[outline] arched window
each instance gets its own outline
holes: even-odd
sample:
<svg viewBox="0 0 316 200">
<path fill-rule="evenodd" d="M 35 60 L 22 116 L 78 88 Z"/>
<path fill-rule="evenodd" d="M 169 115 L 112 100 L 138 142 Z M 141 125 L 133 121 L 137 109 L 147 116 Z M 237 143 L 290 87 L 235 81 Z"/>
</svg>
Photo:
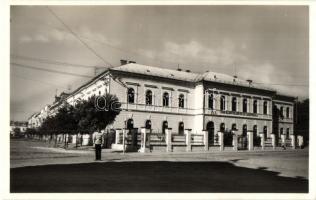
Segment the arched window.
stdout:
<svg viewBox="0 0 316 200">
<path fill-rule="evenodd" d="M 214 122 L 210 121 L 209 121 L 206 126 L 206 130 L 208 131 L 209 139 L 209 143 L 210 145 L 214 145 L 214 128 L 215 130 L 214 126 Z"/>
<path fill-rule="evenodd" d="M 237 111 L 237 98 L 236 97 L 232 97 L 232 111 Z"/>
<path fill-rule="evenodd" d="M 147 129 L 151 129 L 151 120 L 146 120 L 145 125 L 146 130 Z"/>
<path fill-rule="evenodd" d="M 263 106 L 263 114 L 265 114 L 266 116 L 267 112 L 267 101 L 264 101 Z"/>
<path fill-rule="evenodd" d="M 267 126 L 264 126 L 263 129 L 264 136 L 264 140 L 268 139 L 267 138 Z"/>
<path fill-rule="evenodd" d="M 134 103 L 135 97 L 135 92 L 133 88 L 128 88 L 128 94 L 127 95 L 128 103 Z"/>
<path fill-rule="evenodd" d="M 128 119 L 126 124 L 126 128 L 129 129 L 133 129 L 134 128 L 134 124 L 133 119 Z"/>
<path fill-rule="evenodd" d="M 183 135 L 184 133 L 184 123 L 183 122 L 179 122 L 178 129 L 178 133 L 179 135 Z"/>
<path fill-rule="evenodd" d="M 232 131 L 236 131 L 237 129 L 237 127 L 235 123 L 233 124 L 232 125 Z"/>
<path fill-rule="evenodd" d="M 163 106 L 168 107 L 169 105 L 169 93 L 165 92 L 164 94 L 163 92 Z"/>
<path fill-rule="evenodd" d="M 289 115 L 290 110 L 289 112 L 290 108 L 288 106 L 286 109 L 286 117 L 289 118 L 290 118 L 290 113 Z"/>
<path fill-rule="evenodd" d="M 151 90 L 147 90 L 146 93 L 146 105 L 152 105 L 152 91 Z"/>
<path fill-rule="evenodd" d="M 287 128 L 286 131 L 286 138 L 289 139 L 290 132 L 290 128 Z"/>
<path fill-rule="evenodd" d="M 208 97 L 208 105 L 209 109 L 213 110 L 214 108 L 214 98 L 213 94 L 210 94 Z"/>
<path fill-rule="evenodd" d="M 247 98 L 244 98 L 243 101 L 243 112 L 247 112 L 247 102 L 248 102 Z"/>
<path fill-rule="evenodd" d="M 185 95 L 181 94 L 179 96 L 179 108 L 184 108 L 184 96 Z"/>
<path fill-rule="evenodd" d="M 223 112 L 226 108 L 225 101 L 226 101 L 226 97 L 225 96 L 221 96 L 220 104 L 220 108 Z"/>
<path fill-rule="evenodd" d="M 253 113 L 257 113 L 257 100 L 254 100 L 253 103 Z"/>
<path fill-rule="evenodd" d="M 165 134 L 165 129 L 169 128 L 168 127 L 168 122 L 167 121 L 163 121 L 162 126 L 162 133 Z"/>
<path fill-rule="evenodd" d="M 245 124 L 244 123 L 243 128 L 242 135 L 245 136 L 247 136 L 247 125 Z"/>
<path fill-rule="evenodd" d="M 225 123 L 221 123 L 220 126 L 220 131 L 223 132 L 225 131 Z"/>
<path fill-rule="evenodd" d="M 254 125 L 253 128 L 253 136 L 256 137 L 257 137 L 257 125 Z"/>
</svg>

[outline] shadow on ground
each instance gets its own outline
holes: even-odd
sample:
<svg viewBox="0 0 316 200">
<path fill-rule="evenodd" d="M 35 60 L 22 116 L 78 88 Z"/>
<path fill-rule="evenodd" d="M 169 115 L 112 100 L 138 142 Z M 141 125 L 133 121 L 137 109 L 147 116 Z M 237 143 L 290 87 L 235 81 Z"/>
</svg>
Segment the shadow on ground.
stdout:
<svg viewBox="0 0 316 200">
<path fill-rule="evenodd" d="M 96 163 L 80 164 L 52 165 L 14 168 L 10 170 L 10 188 L 11 192 L 39 193 L 44 192 L 78 192 L 82 193 L 91 192 L 171 192 L 187 192 L 225 193 L 308 193 L 308 180 L 299 177 L 295 178 L 284 177 L 278 176 L 278 172 L 265 171 L 265 168 L 254 169 L 234 166 L 233 164 L 226 162 L 176 162 L 156 161 L 154 162 L 114 162 Z"/>
</svg>

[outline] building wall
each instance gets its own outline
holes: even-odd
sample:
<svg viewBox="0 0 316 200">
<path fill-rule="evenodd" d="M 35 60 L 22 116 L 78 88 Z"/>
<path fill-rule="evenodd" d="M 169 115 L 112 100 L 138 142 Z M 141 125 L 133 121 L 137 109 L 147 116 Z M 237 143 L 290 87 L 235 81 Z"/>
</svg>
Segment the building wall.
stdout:
<svg viewBox="0 0 316 200">
<path fill-rule="evenodd" d="M 87 99 L 93 95 L 103 95 L 107 93 L 116 95 L 122 104 L 122 111 L 117 117 L 114 123 L 107 128 L 125 128 L 127 119 L 133 119 L 135 128 L 140 128 L 145 126 L 146 120 L 151 120 L 152 128 L 154 132 L 162 132 L 162 123 L 168 120 L 168 125 L 174 133 L 178 131 L 179 122 L 184 122 L 184 128 L 192 129 L 192 132 L 198 133 L 205 129 L 208 122 L 213 121 L 215 126 L 215 132 L 219 131 L 221 123 L 224 123 L 227 130 L 231 130 L 232 124 L 236 124 L 238 130 L 238 134 L 241 134 L 243 125 L 247 124 L 247 130 L 253 130 L 253 126 L 257 124 L 257 133 L 263 132 L 263 127 L 267 125 L 267 137 L 273 132 L 272 123 L 272 115 L 273 95 L 276 93 L 272 91 L 259 90 L 251 87 L 242 87 L 235 85 L 229 85 L 203 81 L 194 83 L 151 77 L 129 74 L 130 75 L 122 74 L 112 76 L 105 74 L 74 93 L 66 97 L 66 101 L 71 104 L 75 103 L 77 99 Z M 283 106 L 285 111 L 288 106 L 290 110 L 290 116 L 279 121 L 279 128 L 283 128 L 284 134 L 288 127 L 291 135 L 293 132 L 293 103 L 285 101 L 278 101 L 274 104 L 279 107 Z M 46 108 L 38 114 L 30 118 L 29 123 L 33 126 L 38 127 L 43 119 L 49 115 L 56 112 L 59 106 L 51 106 L 52 110 Z M 133 88 L 135 92 L 135 103 L 127 103 L 127 92 L 128 88 Z M 169 106 L 164 108 L 162 96 L 164 92 L 169 92 Z M 146 105 L 146 91 L 152 90 L 152 105 Z M 208 98 L 211 93 L 214 94 L 214 109 L 208 108 Z M 237 112 L 232 111 L 232 97 L 237 97 Z M 225 102 L 226 106 L 223 112 L 220 108 L 221 95 L 225 95 Z M 179 108 L 179 95 L 184 94 L 184 108 Z M 243 113 L 243 99 L 248 98 L 247 105 L 247 113 Z M 254 99 L 258 101 L 257 113 L 253 113 L 253 103 Z M 263 114 L 263 104 L 266 100 L 267 104 L 267 114 Z"/>
<path fill-rule="evenodd" d="M 280 112 L 281 115 L 281 108 L 283 108 L 283 114 L 282 112 L 283 117 L 279 117 L 278 122 L 278 126 L 277 124 L 278 130 L 278 135 L 280 136 L 281 134 L 292 135 L 294 132 L 294 104 L 291 102 L 282 101 L 278 100 L 276 100 L 275 99 L 274 104 L 276 107 Z M 287 116 L 286 110 L 289 109 L 289 115 Z"/>
</svg>

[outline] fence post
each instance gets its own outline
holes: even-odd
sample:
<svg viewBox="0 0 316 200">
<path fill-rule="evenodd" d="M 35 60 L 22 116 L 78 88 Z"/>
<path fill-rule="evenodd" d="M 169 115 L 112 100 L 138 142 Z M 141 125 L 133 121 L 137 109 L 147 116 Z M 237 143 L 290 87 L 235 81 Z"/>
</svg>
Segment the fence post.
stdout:
<svg viewBox="0 0 316 200">
<path fill-rule="evenodd" d="M 286 138 L 284 134 L 281 134 L 281 137 L 282 147 L 283 145 L 286 146 Z"/>
<path fill-rule="evenodd" d="M 264 150 L 265 144 L 265 142 L 264 133 L 260 133 L 260 141 L 262 149 L 263 150 Z"/>
<path fill-rule="evenodd" d="M 252 131 L 248 131 L 247 133 L 248 139 L 248 150 L 251 151 L 253 150 L 253 132 Z"/>
<path fill-rule="evenodd" d="M 126 149 L 125 145 L 126 146 L 125 144 L 127 142 L 125 140 L 127 133 L 127 129 L 123 129 L 122 136 L 123 151 L 123 155 L 125 153 Z"/>
<path fill-rule="evenodd" d="M 224 133 L 222 132 L 218 132 L 219 139 L 220 151 L 223 151 L 224 149 Z"/>
<path fill-rule="evenodd" d="M 186 138 L 186 151 L 191 151 L 191 129 L 185 129 L 184 134 L 185 132 Z"/>
<path fill-rule="evenodd" d="M 204 130 L 202 131 L 204 138 L 203 136 L 204 150 L 207 151 L 209 150 L 209 146 L 208 141 L 209 140 L 208 137 L 208 131 Z"/>
<path fill-rule="evenodd" d="M 120 137 L 121 129 L 116 129 L 115 132 L 115 144 L 120 144 Z"/>
<path fill-rule="evenodd" d="M 88 134 L 84 134 L 83 136 L 83 140 L 82 145 L 86 146 L 90 144 L 89 143 L 90 135 Z"/>
<path fill-rule="evenodd" d="M 291 144 L 293 149 L 297 148 L 296 147 L 296 139 L 294 134 L 290 135 L 291 137 Z M 298 136 L 298 138 L 302 137 L 303 136 Z"/>
<path fill-rule="evenodd" d="M 234 130 L 233 132 L 233 150 L 237 151 L 238 149 L 238 144 L 237 137 L 238 137 L 236 133 L 235 132 Z"/>
<path fill-rule="evenodd" d="M 166 143 L 167 147 L 166 150 L 167 152 L 171 152 L 172 150 L 171 138 L 172 136 L 171 137 L 172 128 L 167 128 L 165 129 L 166 139 Z"/>
<path fill-rule="evenodd" d="M 146 144 L 147 144 L 147 136 L 148 138 L 147 132 L 150 130 L 145 128 L 145 127 L 142 127 L 141 130 L 141 147 L 139 151 L 140 152 L 142 153 L 149 152 L 149 150 Z"/>
<path fill-rule="evenodd" d="M 271 140 L 273 148 L 274 151 L 276 147 L 276 138 L 275 134 L 271 133 Z"/>
</svg>

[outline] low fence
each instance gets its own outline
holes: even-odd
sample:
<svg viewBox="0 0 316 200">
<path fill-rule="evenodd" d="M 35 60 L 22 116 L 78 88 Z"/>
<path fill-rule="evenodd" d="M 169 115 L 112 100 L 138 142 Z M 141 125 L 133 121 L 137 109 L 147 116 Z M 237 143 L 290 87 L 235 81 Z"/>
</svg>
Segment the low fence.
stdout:
<svg viewBox="0 0 316 200">
<path fill-rule="evenodd" d="M 290 138 L 286 138 L 284 134 L 279 137 L 272 133 L 269 138 L 264 138 L 264 134 L 255 135 L 249 130 L 246 135 L 233 134 L 229 132 L 217 132 L 210 139 L 208 131 L 202 131 L 199 133 L 191 133 L 191 129 L 185 129 L 184 134 L 180 135 L 176 133 L 172 133 L 172 129 L 166 129 L 164 133 L 154 133 L 149 129 L 141 128 L 140 133 L 138 129 L 118 129 L 110 131 L 104 134 L 104 148 L 111 148 L 115 150 L 126 151 L 138 151 L 142 152 L 151 151 L 159 148 L 163 150 L 170 151 L 181 149 L 186 151 L 190 151 L 198 149 L 206 151 L 211 150 L 217 150 L 221 151 L 226 150 L 247 150 L 272 149 L 279 149 L 303 147 L 303 136 L 298 136 L 290 135 Z M 93 144 L 92 139 L 92 134 L 43 134 L 41 135 L 36 135 L 28 138 L 50 142 L 54 142 L 56 146 L 60 145 L 66 147 L 70 145 L 78 147 L 81 146 L 88 146 Z"/>
<path fill-rule="evenodd" d="M 186 129 L 183 135 L 172 133 L 172 129 L 166 129 L 164 134 L 162 133 L 153 133 L 148 129 L 142 128 L 139 134 L 137 130 L 119 129 L 116 130 L 116 140 L 112 147 L 114 149 L 126 151 L 138 151 L 142 152 L 151 151 L 156 148 L 163 148 L 168 152 L 178 148 L 184 149 L 187 151 L 191 151 L 197 147 L 201 147 L 200 150 L 208 151 L 209 149 L 223 151 L 224 149 L 228 149 L 236 151 L 239 150 L 245 150 L 274 149 L 280 146 L 274 134 L 271 134 L 271 138 L 264 138 L 264 134 L 257 135 L 253 135 L 253 132 L 247 132 L 247 135 L 237 135 L 220 132 L 216 133 L 214 137 L 218 137 L 217 141 L 210 140 L 207 130 L 200 133 L 191 133 L 191 129 Z M 296 137 L 292 136 L 290 139 L 283 140 L 286 147 L 296 148 L 298 144 Z"/>
</svg>

